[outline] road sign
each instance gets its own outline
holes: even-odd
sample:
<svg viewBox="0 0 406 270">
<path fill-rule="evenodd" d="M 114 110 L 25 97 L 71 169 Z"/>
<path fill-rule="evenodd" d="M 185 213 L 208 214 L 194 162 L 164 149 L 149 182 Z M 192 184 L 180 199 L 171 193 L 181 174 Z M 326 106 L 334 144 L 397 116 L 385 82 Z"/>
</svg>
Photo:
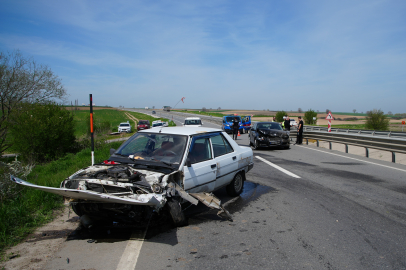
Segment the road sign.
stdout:
<svg viewBox="0 0 406 270">
<path fill-rule="evenodd" d="M 325 119 L 328 120 L 334 120 L 334 117 L 333 119 L 332 115 L 330 111 Z"/>
<path fill-rule="evenodd" d="M 405 121 L 402 121 L 402 124 L 405 125 Z"/>
</svg>

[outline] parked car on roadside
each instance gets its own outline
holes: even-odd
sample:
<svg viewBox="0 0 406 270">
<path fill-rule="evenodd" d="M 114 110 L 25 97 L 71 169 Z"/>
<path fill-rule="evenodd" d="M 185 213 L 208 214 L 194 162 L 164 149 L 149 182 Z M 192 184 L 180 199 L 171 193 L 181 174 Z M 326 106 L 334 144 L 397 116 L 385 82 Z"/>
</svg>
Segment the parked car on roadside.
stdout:
<svg viewBox="0 0 406 270">
<path fill-rule="evenodd" d="M 294 119 L 290 119 L 290 126 L 293 127 L 297 126 L 298 125 L 296 121 Z"/>
<path fill-rule="evenodd" d="M 156 111 L 152 111 L 152 114 L 156 114 Z"/>
<path fill-rule="evenodd" d="M 148 120 L 139 120 L 137 127 L 137 129 L 138 131 L 146 129 L 149 129 L 150 127 L 150 121 Z"/>
<path fill-rule="evenodd" d="M 262 147 L 267 147 L 278 146 L 287 149 L 290 147 L 290 131 L 284 131 L 281 126 L 278 122 L 256 122 L 252 127 L 249 134 L 249 144 L 255 149 Z"/>
<path fill-rule="evenodd" d="M 163 120 L 155 120 L 157 121 L 153 121 L 152 124 L 152 128 L 157 127 L 162 127 L 160 126 L 164 127 L 167 127 L 168 125 L 168 123 L 166 122 L 161 121 Z"/>
<path fill-rule="evenodd" d="M 89 225 L 98 220 L 135 224 L 148 223 L 152 215 L 162 215 L 167 212 L 177 226 L 185 225 L 187 221 L 182 210 L 184 203 L 197 205 L 199 201 L 212 208 L 220 209 L 219 215 L 231 218 L 218 199 L 210 192 L 225 187 L 229 196 L 238 196 L 243 190 L 246 175 L 253 167 L 253 152 L 251 148 L 238 145 L 230 136 L 218 129 L 198 127 L 165 127 L 161 129 L 153 129 L 141 130 L 131 137 L 116 150 L 111 149 L 109 158 L 103 162 L 80 170 L 63 180 L 59 188 L 39 186 L 11 176 L 11 180 L 18 184 L 60 195 L 69 198 L 74 212 Z"/>
<path fill-rule="evenodd" d="M 201 120 L 201 118 L 197 117 L 186 117 L 183 126 L 190 127 L 201 127 L 203 124 Z"/>
<path fill-rule="evenodd" d="M 227 132 L 228 133 L 232 133 L 233 131 L 232 129 L 233 121 L 236 117 L 237 118 L 239 122 L 239 130 L 242 134 L 244 131 L 244 126 L 243 126 L 241 117 L 237 115 L 229 115 L 227 116 L 223 116 L 223 122 L 222 127 L 223 131 Z"/>
<path fill-rule="evenodd" d="M 129 121 L 121 123 L 120 124 L 118 127 L 118 132 L 125 132 L 129 133 L 132 132 L 132 128 L 129 122 Z"/>
</svg>

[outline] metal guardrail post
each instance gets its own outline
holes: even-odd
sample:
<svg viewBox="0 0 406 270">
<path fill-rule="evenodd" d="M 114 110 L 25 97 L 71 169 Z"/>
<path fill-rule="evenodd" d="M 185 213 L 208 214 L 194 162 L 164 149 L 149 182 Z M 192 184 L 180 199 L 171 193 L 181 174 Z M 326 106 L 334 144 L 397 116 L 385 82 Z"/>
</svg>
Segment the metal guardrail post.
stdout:
<svg viewBox="0 0 406 270">
<path fill-rule="evenodd" d="M 317 141 L 317 147 L 319 147 L 319 140 L 315 140 Z"/>
<path fill-rule="evenodd" d="M 308 145 L 308 139 L 306 139 L 306 145 Z"/>
<path fill-rule="evenodd" d="M 332 142 L 329 142 L 329 149 L 332 150 Z"/>
<path fill-rule="evenodd" d="M 345 153 L 348 153 L 348 144 L 345 144 Z"/>
<path fill-rule="evenodd" d="M 392 152 L 392 162 L 395 163 L 395 152 Z"/>
<path fill-rule="evenodd" d="M 369 158 L 369 148 L 365 147 L 366 152 L 365 153 L 367 158 Z"/>
</svg>

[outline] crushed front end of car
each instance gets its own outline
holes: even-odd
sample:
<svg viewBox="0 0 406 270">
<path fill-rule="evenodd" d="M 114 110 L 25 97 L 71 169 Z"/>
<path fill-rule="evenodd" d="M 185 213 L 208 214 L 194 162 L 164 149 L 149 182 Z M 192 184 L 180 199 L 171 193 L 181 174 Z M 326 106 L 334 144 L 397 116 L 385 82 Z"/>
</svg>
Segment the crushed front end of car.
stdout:
<svg viewBox="0 0 406 270">
<path fill-rule="evenodd" d="M 265 129 L 259 129 L 258 134 L 258 141 L 261 146 L 289 146 L 290 143 L 289 138 L 289 132 L 285 131 L 276 130 L 272 129 L 268 129 L 264 128 Z"/>
</svg>

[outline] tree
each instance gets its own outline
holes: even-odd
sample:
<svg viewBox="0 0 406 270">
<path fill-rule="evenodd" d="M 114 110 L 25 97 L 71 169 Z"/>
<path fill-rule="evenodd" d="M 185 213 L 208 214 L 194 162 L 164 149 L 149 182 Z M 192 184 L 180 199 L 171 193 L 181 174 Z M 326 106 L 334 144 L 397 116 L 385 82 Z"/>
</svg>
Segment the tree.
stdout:
<svg viewBox="0 0 406 270">
<path fill-rule="evenodd" d="M 317 113 L 314 110 L 310 109 L 306 112 L 305 111 L 304 119 L 304 123 L 307 124 L 315 124 L 317 120 Z M 313 118 L 314 117 L 316 118 L 314 121 Z"/>
<path fill-rule="evenodd" d="M 284 111 L 279 111 L 277 112 L 275 117 L 277 122 L 281 122 L 283 121 L 283 117 L 287 115 L 288 114 Z"/>
<path fill-rule="evenodd" d="M 384 115 L 383 111 L 375 109 L 367 112 L 366 122 L 365 123 L 365 127 L 366 129 L 375 130 L 388 130 L 389 126 L 389 119 Z"/>
<path fill-rule="evenodd" d="M 326 113 L 327 115 L 330 111 L 330 109 L 326 109 Z"/>
<path fill-rule="evenodd" d="M 392 115 L 392 112 L 390 111 L 389 110 L 387 114 L 389 115 Z"/>
<path fill-rule="evenodd" d="M 356 113 L 356 109 L 353 109 L 353 113 Z"/>
<path fill-rule="evenodd" d="M 0 52 L 0 108 L 1 112 L 0 123 L 0 155 L 12 145 L 11 139 L 9 135 L 10 119 L 15 113 L 22 113 L 21 109 L 25 108 L 25 106 L 20 106 L 21 103 L 42 103 L 52 100 L 56 100 L 64 101 L 67 96 L 66 91 L 62 85 L 61 81 L 47 66 L 39 65 L 32 59 L 23 57 L 19 51 L 15 51 L 11 53 L 7 53 Z"/>
<path fill-rule="evenodd" d="M 298 108 L 298 112 L 301 113 L 302 113 L 302 109 L 300 108 Z"/>
<path fill-rule="evenodd" d="M 72 113 L 64 108 L 54 103 L 41 104 L 37 103 L 21 103 L 20 106 L 24 107 L 20 114 L 13 114 L 9 120 L 14 124 L 9 127 L 13 144 L 12 149 L 20 153 L 22 158 L 30 163 L 44 162 L 49 161 L 62 156 L 69 152 L 73 152 L 75 145 L 75 124 Z"/>
</svg>

